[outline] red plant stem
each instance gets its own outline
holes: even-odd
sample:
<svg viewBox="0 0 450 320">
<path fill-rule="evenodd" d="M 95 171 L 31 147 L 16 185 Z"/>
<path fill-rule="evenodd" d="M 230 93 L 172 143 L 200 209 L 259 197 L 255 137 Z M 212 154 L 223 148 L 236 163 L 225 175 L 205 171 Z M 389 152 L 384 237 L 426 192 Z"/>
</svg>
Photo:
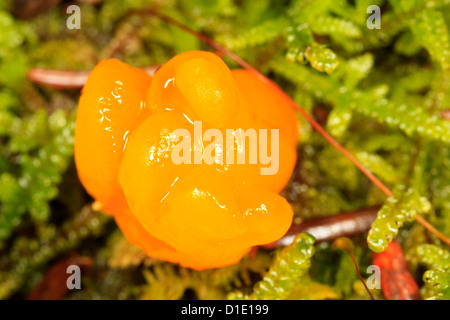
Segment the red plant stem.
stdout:
<svg viewBox="0 0 450 320">
<path fill-rule="evenodd" d="M 381 273 L 381 286 L 386 299 L 389 300 L 420 300 L 421 298 L 418 285 L 416 283 L 409 269 L 401 247 L 394 239 L 383 253 L 373 253 L 373 264 L 379 266 Z"/>
<path fill-rule="evenodd" d="M 293 223 L 285 236 L 274 242 L 261 246 L 264 248 L 269 249 L 273 249 L 289 245 L 298 233 L 305 232 L 309 233 L 315 237 L 317 242 L 334 240 L 339 237 L 349 237 L 368 231 L 375 219 L 380 206 L 375 206 L 354 211 L 342 213 L 334 216 L 316 219 L 298 224 Z"/>
<path fill-rule="evenodd" d="M 352 260 L 356 270 L 357 275 L 360 280 L 364 286 L 369 295 L 370 295 L 372 301 L 374 298 L 372 294 L 367 286 L 366 282 L 365 281 L 362 277 L 359 271 L 359 269 L 355 258 L 353 252 L 349 253 L 349 254 Z"/>
<path fill-rule="evenodd" d="M 450 246 L 450 239 L 439 231 L 432 225 L 422 217 L 421 216 L 417 214 L 415 217 L 415 220 L 423 226 L 429 231 L 434 234 L 442 241 L 448 245 Z"/>
<path fill-rule="evenodd" d="M 375 176 L 366 168 L 348 151 L 329 135 L 322 126 L 315 121 L 304 109 L 300 107 L 291 99 L 292 104 L 295 109 L 317 130 L 327 141 L 347 158 L 374 184 L 387 196 L 390 197 L 394 194 Z M 283 92 L 286 97 L 287 95 Z"/>
</svg>

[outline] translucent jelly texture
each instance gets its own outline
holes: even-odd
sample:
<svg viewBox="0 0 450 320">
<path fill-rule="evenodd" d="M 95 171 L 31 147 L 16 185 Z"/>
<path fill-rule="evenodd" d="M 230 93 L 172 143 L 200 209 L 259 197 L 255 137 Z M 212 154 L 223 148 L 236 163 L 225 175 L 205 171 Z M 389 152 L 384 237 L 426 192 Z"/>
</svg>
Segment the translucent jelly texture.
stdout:
<svg viewBox="0 0 450 320">
<path fill-rule="evenodd" d="M 126 237 L 149 255 L 199 270 L 235 264 L 254 246 L 274 241 L 284 235 L 291 223 L 293 212 L 286 200 L 278 195 L 289 179 L 296 161 L 297 125 L 296 117 L 287 100 L 263 80 L 245 70 L 230 70 L 220 58 L 209 52 L 193 51 L 178 55 L 162 66 L 152 77 L 140 70 L 113 59 L 100 62 L 90 76 L 83 90 L 78 109 L 75 137 L 75 159 L 80 179 L 86 189 L 105 211 L 113 215 Z M 208 152 L 214 156 L 213 163 L 174 164 L 171 154 L 180 139 L 172 133 L 178 129 L 185 129 L 195 138 L 194 121 L 201 121 L 203 131 L 212 128 L 219 130 L 225 139 L 227 129 L 279 129 L 279 171 L 272 175 L 261 175 L 261 168 L 268 164 L 255 163 L 233 164 L 224 161 L 225 152 L 217 141 L 191 140 L 191 151 Z M 244 147 L 249 160 L 249 152 L 255 152 L 247 142 Z M 269 133 L 268 144 L 273 143 Z"/>
</svg>

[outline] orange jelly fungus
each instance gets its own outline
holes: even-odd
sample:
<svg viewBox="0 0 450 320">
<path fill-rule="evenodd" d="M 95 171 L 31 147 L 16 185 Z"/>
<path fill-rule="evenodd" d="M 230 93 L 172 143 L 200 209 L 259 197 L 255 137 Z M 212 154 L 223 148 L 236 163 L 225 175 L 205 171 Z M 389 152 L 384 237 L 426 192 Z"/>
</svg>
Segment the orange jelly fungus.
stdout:
<svg viewBox="0 0 450 320">
<path fill-rule="evenodd" d="M 296 160 L 297 126 L 296 117 L 287 100 L 268 84 L 246 70 L 230 70 L 220 58 L 210 52 L 190 51 L 176 56 L 161 67 L 152 77 L 145 72 L 114 59 L 101 61 L 91 74 L 83 90 L 78 109 L 75 136 L 75 159 L 80 179 L 86 189 L 107 213 L 112 214 L 126 237 L 149 255 L 198 270 L 235 264 L 254 246 L 269 243 L 282 237 L 290 226 L 293 215 L 292 209 L 286 200 L 278 195 L 289 179 Z M 262 164 L 233 164 L 217 161 L 211 164 L 203 162 L 199 164 L 174 164 L 170 153 L 179 140 L 172 134 L 175 129 L 185 129 L 193 134 L 195 121 L 202 121 L 203 129 L 216 128 L 225 135 L 226 129 L 279 129 L 279 171 L 273 175 L 261 175 Z M 212 142 L 199 141 L 205 147 Z M 251 151 L 248 142 L 245 147 L 247 152 Z M 194 141 L 190 146 L 194 151 Z"/>
</svg>

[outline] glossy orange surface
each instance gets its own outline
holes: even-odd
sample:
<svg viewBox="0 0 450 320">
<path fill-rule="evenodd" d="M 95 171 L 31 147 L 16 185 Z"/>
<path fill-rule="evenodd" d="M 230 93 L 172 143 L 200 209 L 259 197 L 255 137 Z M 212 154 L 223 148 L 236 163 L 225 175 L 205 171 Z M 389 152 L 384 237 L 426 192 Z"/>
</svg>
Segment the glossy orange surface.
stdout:
<svg viewBox="0 0 450 320">
<path fill-rule="evenodd" d="M 152 77 L 139 70 L 112 59 L 101 62 L 93 71 L 83 91 L 78 110 L 75 139 L 75 158 L 79 176 L 86 189 L 101 205 L 104 210 L 113 215 L 127 238 L 151 256 L 173 262 L 198 270 L 235 264 L 254 246 L 274 241 L 284 235 L 291 223 L 293 212 L 287 201 L 278 194 L 288 181 L 296 161 L 297 125 L 296 118 L 287 101 L 270 86 L 246 70 L 230 70 L 220 58 L 209 52 L 193 51 L 178 55 L 162 66 Z M 259 162 L 255 164 L 239 164 L 225 161 L 227 151 L 220 147 L 219 141 L 190 141 L 192 164 L 174 164 L 171 155 L 179 140 L 173 132 L 178 129 L 185 129 L 195 138 L 193 121 L 202 121 L 202 130 L 215 129 L 226 137 L 227 129 L 279 129 L 279 171 L 273 175 L 261 175 L 261 168 L 268 166 Z M 201 162 L 194 164 L 195 155 L 212 155 L 212 163 Z M 249 152 L 256 151 L 247 143 L 244 148 L 249 159 Z M 274 143 L 269 133 L 268 144 Z"/>
</svg>

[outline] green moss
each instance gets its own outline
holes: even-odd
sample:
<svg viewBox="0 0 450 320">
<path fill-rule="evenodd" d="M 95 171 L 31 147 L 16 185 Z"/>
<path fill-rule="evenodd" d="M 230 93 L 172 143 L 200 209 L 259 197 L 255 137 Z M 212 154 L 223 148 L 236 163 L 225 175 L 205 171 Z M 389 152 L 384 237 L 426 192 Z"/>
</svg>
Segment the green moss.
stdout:
<svg viewBox="0 0 450 320">
<path fill-rule="evenodd" d="M 426 286 L 426 297 L 430 299 L 435 299 L 450 300 L 450 253 L 449 251 L 434 245 L 423 244 L 425 245 L 418 245 L 415 249 L 413 253 L 418 262 L 430 269 L 423 274 L 423 280 Z"/>
</svg>

